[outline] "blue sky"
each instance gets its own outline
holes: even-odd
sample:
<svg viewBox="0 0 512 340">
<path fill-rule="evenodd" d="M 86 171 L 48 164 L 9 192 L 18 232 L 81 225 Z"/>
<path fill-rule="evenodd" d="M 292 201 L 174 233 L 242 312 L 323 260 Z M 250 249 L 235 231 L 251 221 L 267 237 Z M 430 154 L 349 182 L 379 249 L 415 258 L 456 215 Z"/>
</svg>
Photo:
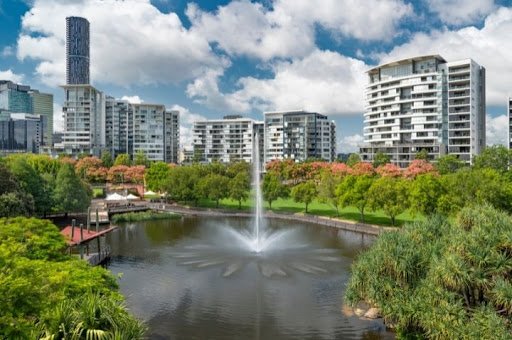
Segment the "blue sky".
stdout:
<svg viewBox="0 0 512 340">
<path fill-rule="evenodd" d="M 226 114 L 238 113 L 262 120 L 262 111 L 270 110 L 305 109 L 327 114 L 338 123 L 338 150 L 342 152 L 353 151 L 362 140 L 365 71 L 372 66 L 395 59 L 433 53 L 442 55 L 447 60 L 471 58 L 487 68 L 487 135 L 489 144 L 505 143 L 507 131 L 506 100 L 512 93 L 512 2 L 500 0 L 364 0 L 316 0 L 209 1 L 161 0 L 0 0 L 0 79 L 8 78 L 54 94 L 56 120 L 61 121 L 62 90 L 57 86 L 64 83 L 65 70 L 64 47 L 65 17 L 71 15 L 85 16 L 91 22 L 91 76 L 93 85 L 106 93 L 119 98 L 126 96 L 132 100 L 159 103 L 180 109 L 182 113 L 182 143 L 189 144 L 191 140 L 191 123 L 196 119 L 221 117 Z"/>
</svg>

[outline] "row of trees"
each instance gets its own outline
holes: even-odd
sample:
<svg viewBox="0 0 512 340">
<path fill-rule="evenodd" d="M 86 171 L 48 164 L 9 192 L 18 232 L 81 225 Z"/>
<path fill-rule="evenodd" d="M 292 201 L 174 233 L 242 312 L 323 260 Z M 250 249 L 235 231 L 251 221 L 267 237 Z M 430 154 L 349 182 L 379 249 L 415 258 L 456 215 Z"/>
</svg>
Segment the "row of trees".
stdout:
<svg viewBox="0 0 512 340">
<path fill-rule="evenodd" d="M 65 158 L 58 160 L 54 160 L 46 156 L 34 155 L 11 155 L 0 160 L 0 217 L 19 216 L 45 216 L 50 213 L 82 212 L 89 206 L 92 193 L 90 186 L 77 176 L 72 160 Z"/>
<path fill-rule="evenodd" d="M 65 254 L 66 242 L 56 226 L 47 221 L 30 218 L 19 217 L 7 219 L 0 217 L 0 339 L 138 339 L 143 337 L 145 327 L 128 313 L 123 303 L 123 296 L 119 293 L 116 280 L 111 273 L 101 267 L 92 267 L 86 262 Z"/>
</svg>

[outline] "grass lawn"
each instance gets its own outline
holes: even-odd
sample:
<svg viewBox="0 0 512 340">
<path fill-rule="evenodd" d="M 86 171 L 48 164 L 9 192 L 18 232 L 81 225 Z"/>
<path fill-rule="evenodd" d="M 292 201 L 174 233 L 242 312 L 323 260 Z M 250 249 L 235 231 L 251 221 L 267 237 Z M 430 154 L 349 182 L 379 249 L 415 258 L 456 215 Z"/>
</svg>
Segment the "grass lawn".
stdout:
<svg viewBox="0 0 512 340">
<path fill-rule="evenodd" d="M 104 189 L 102 188 L 92 188 L 93 196 L 94 197 L 103 197 L 104 193 Z"/>
<path fill-rule="evenodd" d="M 275 212 L 305 213 L 305 208 L 304 204 L 294 202 L 291 198 L 275 200 L 272 204 L 272 209 L 270 209 L 268 203 L 264 201 L 264 206 L 266 210 L 271 210 Z M 334 208 L 324 203 L 320 203 L 315 200 L 308 206 L 308 214 L 322 216 L 336 217 L 336 212 Z M 365 222 L 367 223 L 387 226 L 392 224 L 390 218 L 380 211 L 373 212 L 371 211 L 365 211 Z M 347 207 L 340 210 L 340 219 L 356 221 L 360 221 L 360 214 L 356 207 Z M 416 220 L 423 220 L 424 216 L 418 216 L 414 217 L 408 211 L 397 216 L 396 221 L 398 226 L 403 225 L 404 223 Z M 230 199 L 224 199 L 220 201 L 219 208 L 226 209 L 234 209 L 238 210 L 238 202 Z M 198 206 L 203 207 L 216 208 L 215 202 L 208 200 L 201 200 Z M 250 199 L 242 202 L 241 210 L 250 210 L 253 206 L 253 200 Z"/>
</svg>

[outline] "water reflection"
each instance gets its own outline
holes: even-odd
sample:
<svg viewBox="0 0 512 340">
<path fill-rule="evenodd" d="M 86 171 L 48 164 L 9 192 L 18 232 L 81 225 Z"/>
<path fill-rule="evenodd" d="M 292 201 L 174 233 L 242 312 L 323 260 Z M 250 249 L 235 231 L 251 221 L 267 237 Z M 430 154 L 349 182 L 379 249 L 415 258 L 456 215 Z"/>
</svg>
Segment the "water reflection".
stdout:
<svg viewBox="0 0 512 340">
<path fill-rule="evenodd" d="M 283 247 L 270 247 L 265 253 L 257 254 L 249 252 L 235 242 L 224 242 L 233 236 L 224 226 L 229 225 L 239 232 L 248 229 L 250 220 L 236 219 L 186 219 L 140 223 L 134 227 L 121 228 L 109 238 L 115 256 L 109 266 L 114 273 L 123 273 L 120 286 L 129 306 L 134 313 L 147 321 L 150 330 L 149 337 L 153 339 L 368 339 L 393 338 L 393 334 L 384 331 L 382 324 L 343 316 L 341 310 L 343 291 L 351 261 L 356 253 L 373 241 L 369 237 L 303 224 L 290 226 L 274 220 L 269 223 L 269 230 L 287 231 Z"/>
</svg>

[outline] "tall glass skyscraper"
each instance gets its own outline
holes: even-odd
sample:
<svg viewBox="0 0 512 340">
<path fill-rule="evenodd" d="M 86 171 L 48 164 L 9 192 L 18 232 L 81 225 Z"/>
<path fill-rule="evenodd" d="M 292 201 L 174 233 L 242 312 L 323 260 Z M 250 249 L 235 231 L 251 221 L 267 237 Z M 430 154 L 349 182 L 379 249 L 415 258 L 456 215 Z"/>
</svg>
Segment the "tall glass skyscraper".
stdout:
<svg viewBox="0 0 512 340">
<path fill-rule="evenodd" d="M 84 84 L 90 84 L 90 79 L 89 67 L 90 61 L 90 34 L 89 23 L 87 19 L 80 17 L 66 17 L 66 65 L 67 69 L 66 78 L 66 83 L 69 85 Z"/>
</svg>

